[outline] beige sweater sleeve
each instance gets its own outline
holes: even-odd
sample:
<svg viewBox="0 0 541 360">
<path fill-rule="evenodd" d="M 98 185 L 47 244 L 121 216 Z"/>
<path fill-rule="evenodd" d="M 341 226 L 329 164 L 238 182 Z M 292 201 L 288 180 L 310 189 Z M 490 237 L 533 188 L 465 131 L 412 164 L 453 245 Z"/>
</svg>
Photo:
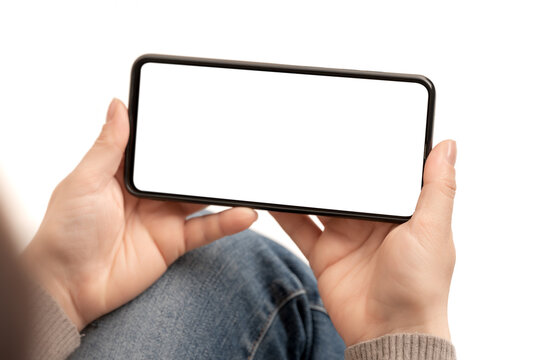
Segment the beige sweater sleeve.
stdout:
<svg viewBox="0 0 541 360">
<path fill-rule="evenodd" d="M 80 336 L 76 327 L 71 321 L 59 305 L 47 292 L 37 285 L 33 285 L 30 292 L 31 329 L 31 335 L 29 353 L 31 359 L 66 359 L 80 344 Z"/>
<path fill-rule="evenodd" d="M 446 360 L 456 360 L 456 355 L 454 347 L 449 341 L 438 337 L 422 334 L 390 334 L 371 340 L 353 345 L 347 348 L 345 352 L 345 359 L 348 360 Z"/>
</svg>

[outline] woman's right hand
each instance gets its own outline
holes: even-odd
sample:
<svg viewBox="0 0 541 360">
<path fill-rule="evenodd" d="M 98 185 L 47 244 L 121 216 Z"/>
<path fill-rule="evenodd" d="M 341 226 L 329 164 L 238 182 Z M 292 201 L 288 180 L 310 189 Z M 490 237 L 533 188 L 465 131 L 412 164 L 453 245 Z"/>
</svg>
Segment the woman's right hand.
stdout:
<svg viewBox="0 0 541 360">
<path fill-rule="evenodd" d="M 447 303 L 450 284 L 455 262 L 455 251 L 451 228 L 451 222 L 455 190 L 455 173 L 456 145 L 454 141 L 444 141 L 434 148 L 427 159 L 424 172 L 424 185 L 413 217 L 402 225 L 329 217 L 320 217 L 324 227 L 323 232 L 305 215 L 275 212 L 271 214 L 296 243 L 308 259 L 316 277 L 323 302 L 337 330 L 348 346 L 390 333 L 407 332 L 424 333 L 450 339 L 447 316 Z"/>
</svg>

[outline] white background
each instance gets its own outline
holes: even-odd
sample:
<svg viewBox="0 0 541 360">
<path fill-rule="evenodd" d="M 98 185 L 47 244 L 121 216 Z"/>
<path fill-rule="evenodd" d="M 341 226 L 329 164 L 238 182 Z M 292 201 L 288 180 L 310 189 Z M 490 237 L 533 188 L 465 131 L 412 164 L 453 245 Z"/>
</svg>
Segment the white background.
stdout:
<svg viewBox="0 0 541 360">
<path fill-rule="evenodd" d="M 540 187 L 541 57 L 539 51 L 541 25 L 536 1 L 398 1 L 394 2 L 294 1 L 211 1 L 176 2 L 96 1 L 81 5 L 72 1 L 1 2 L 0 11 L 0 166 L 3 182 L 2 201 L 8 203 L 22 243 L 29 240 L 37 228 L 53 187 L 74 167 L 98 135 L 110 98 L 116 96 L 127 101 L 130 65 L 136 56 L 148 52 L 271 62 L 425 74 L 435 82 L 437 90 L 435 141 L 456 138 L 459 152 L 457 163 L 458 185 L 454 222 L 454 233 L 458 256 L 449 305 L 452 337 L 461 359 L 512 359 L 538 357 L 539 348 L 541 249 L 539 232 L 541 195 Z M 263 215 L 254 228 L 285 242 L 285 236 Z"/>
<path fill-rule="evenodd" d="M 427 88 L 419 83 L 231 69 L 211 67 L 148 63 L 142 66 L 139 93 L 133 181 L 136 188 L 143 191 L 249 201 L 399 216 L 412 216 L 420 192 L 424 152 L 428 98 Z"/>
</svg>

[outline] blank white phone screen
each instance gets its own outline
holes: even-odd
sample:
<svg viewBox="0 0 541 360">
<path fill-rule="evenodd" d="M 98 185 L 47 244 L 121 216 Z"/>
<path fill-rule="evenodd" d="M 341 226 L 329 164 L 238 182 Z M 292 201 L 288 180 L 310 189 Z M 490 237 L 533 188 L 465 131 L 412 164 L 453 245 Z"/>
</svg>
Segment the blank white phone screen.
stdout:
<svg viewBox="0 0 541 360">
<path fill-rule="evenodd" d="M 133 184 L 140 191 L 215 198 L 399 216 L 410 216 L 414 211 L 421 185 L 428 101 L 428 91 L 422 84 L 416 83 L 199 66 L 156 63 L 145 63 L 141 69 L 133 175 Z"/>
</svg>

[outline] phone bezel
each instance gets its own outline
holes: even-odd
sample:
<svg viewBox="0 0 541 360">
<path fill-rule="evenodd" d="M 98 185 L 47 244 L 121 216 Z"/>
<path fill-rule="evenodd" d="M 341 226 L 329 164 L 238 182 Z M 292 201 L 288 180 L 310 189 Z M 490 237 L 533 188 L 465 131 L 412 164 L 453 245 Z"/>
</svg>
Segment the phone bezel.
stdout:
<svg viewBox="0 0 541 360">
<path fill-rule="evenodd" d="M 368 220 L 402 223 L 409 220 L 412 216 L 403 216 L 347 211 L 331 209 L 297 206 L 207 197 L 143 191 L 136 188 L 133 181 L 134 157 L 136 142 L 137 119 L 141 68 L 146 62 L 213 67 L 290 73 L 357 78 L 417 83 L 424 86 L 428 92 L 428 101 L 423 162 L 423 170 L 427 158 L 432 148 L 432 143 L 435 101 L 435 88 L 432 82 L 424 75 L 342 69 L 243 61 L 166 55 L 156 54 L 145 54 L 136 59 L 132 67 L 128 110 L 130 126 L 130 133 L 128 142 L 125 152 L 125 168 L 124 174 L 125 186 L 128 192 L 137 197 L 161 200 L 185 201 L 212 205 L 233 206 L 242 206 L 265 210 L 291 212 L 327 216 L 336 216 Z"/>
</svg>

